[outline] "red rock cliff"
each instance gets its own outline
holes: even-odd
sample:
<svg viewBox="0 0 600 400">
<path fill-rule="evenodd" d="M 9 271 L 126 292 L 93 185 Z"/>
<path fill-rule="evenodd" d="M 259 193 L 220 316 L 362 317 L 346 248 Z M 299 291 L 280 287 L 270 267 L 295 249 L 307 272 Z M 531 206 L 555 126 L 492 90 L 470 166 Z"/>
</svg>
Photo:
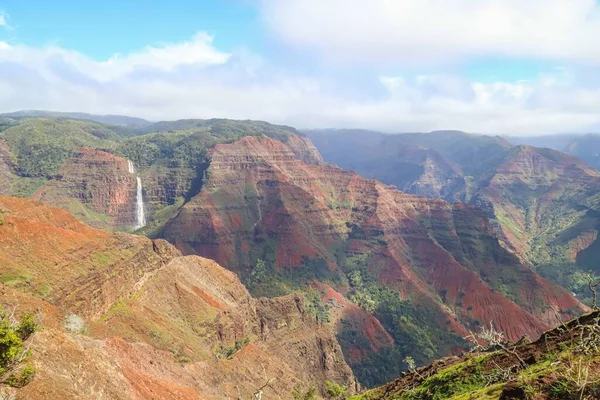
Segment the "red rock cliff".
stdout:
<svg viewBox="0 0 600 400">
<path fill-rule="evenodd" d="M 436 303 L 459 333 L 476 321 L 487 324 L 491 321 L 511 338 L 517 339 L 524 334 L 535 335 L 554 323 L 553 313 L 566 313 L 572 309 L 583 309 L 570 294 L 539 277 L 499 245 L 494 230 L 482 211 L 466 205 L 408 195 L 377 182 L 334 167 L 304 164 L 286 145 L 268 138 L 247 137 L 233 144 L 217 145 L 209 154 L 210 162 L 202 192 L 183 207 L 178 216 L 169 222 L 164 232 L 165 237 L 186 253 L 195 253 L 215 259 L 221 264 L 242 273 L 252 264 L 249 249 L 261 248 L 269 238 L 274 242 L 278 269 L 301 267 L 303 257 L 326 259 L 332 269 L 338 268 L 331 249 L 344 245 L 349 256 L 369 254 L 372 272 L 381 283 L 400 292 L 402 296 L 422 296 Z"/>
</svg>

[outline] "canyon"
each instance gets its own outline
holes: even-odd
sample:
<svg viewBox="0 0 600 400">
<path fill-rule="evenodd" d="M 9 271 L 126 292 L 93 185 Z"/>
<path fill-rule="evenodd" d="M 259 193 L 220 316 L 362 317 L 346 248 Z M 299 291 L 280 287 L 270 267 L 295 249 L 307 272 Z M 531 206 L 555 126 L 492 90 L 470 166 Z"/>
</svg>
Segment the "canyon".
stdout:
<svg viewBox="0 0 600 400">
<path fill-rule="evenodd" d="M 85 121 L 74 122 L 66 138 L 55 133 L 69 123 L 46 118 L 22 120 L 0 132 L 0 178 L 12 183 L 4 194 L 16 195 L 14 188 L 47 205 L 60 207 L 94 228 L 71 219 L 55 233 L 58 238 L 82 230 L 81 247 L 54 242 L 57 253 L 70 255 L 64 261 L 41 245 L 39 259 L 32 258 L 31 273 L 13 263 L 1 274 L 10 294 L 53 309 L 50 325 L 58 337 L 94 348 L 102 368 L 127 370 L 119 381 L 131 394 L 132 376 L 150 374 L 142 391 L 156 384 L 156 370 L 129 371 L 133 359 L 119 358 L 109 365 L 102 360 L 118 344 L 129 357 L 154 357 L 165 350 L 174 364 L 156 366 L 172 375 L 157 387 L 204 398 L 235 397 L 235 391 L 247 394 L 276 375 L 285 381 L 275 392 L 283 399 L 298 387 L 323 391 L 327 380 L 354 390 L 390 382 L 407 368 L 403 360 L 411 356 L 420 365 L 464 351 L 468 333 L 492 323 L 512 341 L 534 336 L 589 309 L 570 292 L 539 275 L 545 270 L 527 259 L 532 249 L 552 249 L 553 237 L 535 247 L 523 233 L 548 210 L 541 207 L 537 217 L 522 218 L 522 206 L 511 208 L 524 185 L 546 193 L 560 204 L 577 180 L 581 191 L 573 198 L 592 207 L 596 171 L 563 155 L 524 146 L 514 147 L 501 138 L 473 137 L 460 133 L 444 132 L 454 144 L 431 149 L 439 136 L 408 135 L 401 150 L 387 141 L 379 164 L 369 157 L 379 151 L 379 141 L 365 141 L 356 148 L 351 134 L 339 149 L 356 168 L 372 160 L 372 170 L 359 174 L 325 163 L 332 160 L 321 139 L 315 141 L 292 128 L 253 121 L 186 120 L 145 125 L 122 136 L 124 130 Z M 597 241 L 591 221 L 573 230 L 561 245 L 574 263 Z M 59 214 L 66 221 L 68 214 L 28 200 L 4 198 L 7 221 L 23 206 L 34 216 Z M 30 165 L 21 160 L 48 140 L 58 140 L 66 152 L 50 153 L 46 161 Z M 83 336 L 64 331 L 64 320 L 72 314 L 84 319 L 89 328 Z M 243 375 L 241 368 L 261 369 L 272 357 L 285 360 L 281 370 Z M 577 219 L 590 210 L 576 209 L 560 214 L 563 222 Z M 234 350 L 235 368 L 217 356 Z M 44 371 L 65 368 L 39 359 Z M 502 215 L 520 223 L 514 233 Z M 367 178 L 387 168 L 380 181 Z M 151 239 L 128 235 L 134 231 Z M 217 375 L 199 373 L 212 368 Z M 37 135 L 23 137 L 34 128 Z M 33 382 L 22 390 L 34 390 Z M 385 165 L 388 156 L 397 158 Z"/>
<path fill-rule="evenodd" d="M 434 132 L 426 134 L 385 135 L 377 132 L 336 130 L 308 132 L 328 161 L 386 183 L 396 185 L 402 190 L 431 197 L 468 203 L 484 210 L 496 229 L 502 244 L 541 275 L 570 290 L 583 300 L 591 301 L 586 275 L 598 276 L 600 272 L 597 265 L 598 250 L 597 234 L 600 226 L 598 194 L 600 187 L 600 176 L 597 170 L 573 156 L 546 148 L 540 148 L 522 144 L 512 146 L 505 138 L 471 135 L 461 132 Z M 592 136 L 582 136 L 577 140 L 584 141 Z M 539 139 L 544 143 L 549 137 Z"/>
</svg>

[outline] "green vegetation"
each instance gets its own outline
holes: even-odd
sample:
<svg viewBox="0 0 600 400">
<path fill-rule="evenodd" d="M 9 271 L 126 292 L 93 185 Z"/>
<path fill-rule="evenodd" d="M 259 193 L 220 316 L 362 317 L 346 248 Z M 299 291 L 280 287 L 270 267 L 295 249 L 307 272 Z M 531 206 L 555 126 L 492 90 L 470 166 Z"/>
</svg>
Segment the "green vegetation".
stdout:
<svg viewBox="0 0 600 400">
<path fill-rule="evenodd" d="M 6 311 L 0 309 L 0 381 L 9 385 L 19 387 L 26 385 L 33 377 L 35 370 L 32 365 L 27 363 L 32 352 L 24 346 L 29 337 L 38 329 L 34 314 L 26 314 L 22 317 L 20 322 L 16 322 Z"/>
<path fill-rule="evenodd" d="M 127 139 L 116 148 L 116 153 L 132 160 L 135 164 L 146 168 L 152 165 L 169 165 L 174 163 L 181 162 L 196 166 L 204 162 L 204 158 L 208 150 L 219 143 L 230 143 L 247 136 L 260 136 L 265 135 L 285 142 L 297 132 L 291 128 L 254 121 L 210 120 L 183 120 L 170 122 L 160 122 L 143 128 L 148 134 Z"/>
<path fill-rule="evenodd" d="M 155 211 L 149 224 L 140 230 L 139 229 L 136 233 L 152 238 L 156 238 L 159 237 L 160 230 L 168 220 L 176 215 L 185 202 L 185 199 L 182 197 L 176 197 L 174 203 L 165 206 Z"/>
<path fill-rule="evenodd" d="M 45 184 L 48 182 L 48 179 L 41 177 L 36 177 L 32 178 L 28 177 L 19 177 L 11 186 L 9 193 L 11 196 L 18 197 L 27 198 L 33 196 L 34 193 Z"/>
<path fill-rule="evenodd" d="M 339 284 L 343 282 L 343 276 L 337 271 L 331 271 L 327 265 L 326 261 L 322 259 L 311 259 L 304 257 L 301 267 L 291 268 L 276 270 L 274 256 L 270 251 L 265 260 L 259 258 L 247 278 L 243 282 L 254 297 L 276 297 L 285 295 L 295 291 L 300 291 L 309 294 L 309 286 L 316 280 L 323 282 L 329 282 L 335 284 Z"/>
<path fill-rule="evenodd" d="M 340 399 L 344 398 L 347 394 L 347 388 L 335 383 L 330 381 L 326 381 L 325 384 L 325 392 L 329 399 Z"/>
<path fill-rule="evenodd" d="M 245 136 L 256 136 L 265 135 L 280 141 L 286 142 L 290 136 L 299 134 L 294 128 L 278 125 L 274 125 L 266 122 L 245 120 L 245 121 L 222 119 L 210 119 L 206 120 L 194 119 L 186 119 L 175 121 L 164 121 L 145 126 L 138 130 L 138 134 L 157 133 L 173 133 L 179 131 L 208 131 L 212 135 L 217 137 L 238 138 Z"/>
<path fill-rule="evenodd" d="M 215 352 L 215 357 L 218 359 L 231 359 L 237 352 L 245 347 L 250 343 L 250 337 L 245 337 L 244 339 L 237 341 L 233 346 L 227 347 Z"/>
<path fill-rule="evenodd" d="M 440 400 L 444 400 L 449 399 L 458 394 L 471 392 L 483 388 L 486 383 L 481 366 L 476 359 L 469 362 L 450 367 L 424 380 L 423 383 L 403 397 L 403 399 L 410 400 L 419 400 L 423 399 Z"/>
<path fill-rule="evenodd" d="M 314 316 L 318 322 L 329 323 L 330 319 L 328 307 L 323 304 L 318 293 L 314 289 L 310 288 L 305 289 L 304 293 L 306 301 L 305 306 L 306 310 L 309 314 Z"/>
<path fill-rule="evenodd" d="M 248 278 L 245 283 L 249 291 L 256 297 L 276 297 L 285 295 L 295 291 L 303 293 L 305 300 L 305 307 L 307 312 L 316 318 L 319 322 L 326 323 L 330 321 L 328 307 L 322 303 L 319 294 L 310 286 L 316 277 L 323 277 L 323 273 L 329 277 L 337 278 L 337 275 L 329 275 L 322 269 L 325 268 L 329 271 L 324 261 L 305 259 L 302 266 L 292 270 L 277 271 L 272 263 L 267 264 L 263 259 L 258 259 Z"/>
<path fill-rule="evenodd" d="M 317 390 L 315 387 L 311 387 L 307 389 L 303 389 L 299 384 L 294 390 L 292 393 L 292 396 L 294 400 L 317 400 L 318 398 L 317 394 Z"/>
<path fill-rule="evenodd" d="M 438 322 L 444 318 L 435 305 L 422 298 L 417 309 L 414 301 L 401 299 L 398 292 L 381 285 L 377 282 L 377 274 L 371 273 L 369 267 L 372 263 L 368 254 L 354 255 L 347 257 L 341 248 L 337 254 L 339 263 L 347 276 L 350 289 L 347 297 L 366 310 L 373 313 L 394 340 L 394 346 L 386 348 L 378 352 L 371 352 L 366 359 L 351 364 L 360 383 L 368 387 L 379 385 L 393 379 L 407 369 L 402 360 L 409 356 L 420 366 L 448 353 L 450 349 L 464 346 L 465 342 L 462 338 L 450 333 L 447 328 Z M 369 349 L 371 345 L 363 333 L 349 321 L 342 320 L 342 328 L 337 335 L 347 360 L 352 360 L 350 350 L 354 348 Z"/>
<path fill-rule="evenodd" d="M 33 118 L 23 120 L 18 124 L 0 132 L 0 139 L 5 140 L 16 159 L 19 175 L 26 177 L 47 178 L 54 175 L 74 150 L 84 147 L 88 147 L 107 150 L 113 148 L 116 141 L 121 138 L 107 126 L 91 122 L 59 119 Z"/>
<path fill-rule="evenodd" d="M 385 386 L 351 397 L 352 400 L 378 400 L 382 399 L 405 400 L 434 400 L 438 399 L 467 400 L 508 398 L 547 399 L 565 399 L 569 398 L 586 399 L 598 398 L 600 392 L 600 314 L 595 312 L 563 324 L 551 331 L 546 332 L 540 340 L 531 344 L 507 345 L 503 350 L 464 355 L 461 360 L 450 360 L 424 370 L 411 369 L 410 373 Z"/>
</svg>

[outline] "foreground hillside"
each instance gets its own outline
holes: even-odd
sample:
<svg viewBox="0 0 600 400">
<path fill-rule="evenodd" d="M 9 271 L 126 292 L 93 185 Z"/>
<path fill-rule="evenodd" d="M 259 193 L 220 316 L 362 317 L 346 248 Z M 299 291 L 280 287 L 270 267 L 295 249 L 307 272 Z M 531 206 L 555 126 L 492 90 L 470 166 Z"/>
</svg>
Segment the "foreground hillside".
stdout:
<svg viewBox="0 0 600 400">
<path fill-rule="evenodd" d="M 235 276 L 212 261 L 194 256 L 184 257 L 169 243 L 125 234 L 112 234 L 85 226 L 63 211 L 33 201 L 0 196 L 0 302 L 2 307 L 17 318 L 32 311 L 39 327 L 27 345 L 32 352 L 29 363 L 36 369 L 30 383 L 21 388 L 2 387 L 3 395 L 13 392 L 21 399 L 219 399 L 250 398 L 256 390 L 271 381 L 264 391 L 270 398 L 289 399 L 294 390 L 304 392 L 312 388 L 324 391 L 326 381 L 336 382 L 351 392 L 354 388 L 353 374 L 345 362 L 331 325 L 318 322 L 311 304 L 302 296 L 293 294 L 275 299 L 254 299 Z M 339 314 L 346 312 L 342 304 Z"/>
<path fill-rule="evenodd" d="M 600 312 L 595 311 L 546 332 L 533 343 L 511 344 L 501 344 L 484 352 L 480 351 L 460 357 L 442 359 L 426 367 L 416 368 L 384 386 L 350 398 L 352 400 L 366 400 L 471 399 L 527 399 L 532 400 L 561 399 L 585 399 L 590 400 L 600 398 L 600 350 L 598 346 L 600 339 Z"/>
<path fill-rule="evenodd" d="M 597 263 L 599 243 L 597 239 L 600 223 L 600 206 L 598 200 L 600 189 L 600 173 L 575 157 L 549 149 L 524 145 L 512 146 L 502 138 L 471 135 L 460 132 L 435 132 L 424 134 L 384 135 L 370 132 L 335 131 L 309 133 L 327 160 L 390 184 L 394 184 L 405 191 L 448 200 L 466 202 L 483 209 L 494 224 L 504 245 L 528 263 L 539 273 L 589 301 L 586 274 L 600 275 Z"/>
</svg>

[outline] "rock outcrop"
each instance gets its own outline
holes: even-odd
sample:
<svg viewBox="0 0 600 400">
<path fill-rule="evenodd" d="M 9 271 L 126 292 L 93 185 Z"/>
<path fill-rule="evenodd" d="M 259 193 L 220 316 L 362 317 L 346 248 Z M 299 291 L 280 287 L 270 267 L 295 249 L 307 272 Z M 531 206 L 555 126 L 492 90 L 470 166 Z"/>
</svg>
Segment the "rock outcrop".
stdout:
<svg viewBox="0 0 600 400">
<path fill-rule="evenodd" d="M 83 148 L 73 154 L 61 168 L 52 180 L 41 188 L 34 194 L 33 198 L 48 204 L 66 209 L 81 220 L 100 228 L 129 227 L 135 225 L 135 204 L 136 180 L 134 175 L 128 171 L 128 163 L 126 159 L 98 150 Z"/>
<path fill-rule="evenodd" d="M 305 136 L 301 136 L 295 135 L 288 138 L 286 145 L 290 148 L 297 158 L 308 164 L 312 164 L 317 165 L 324 164 L 323 158 L 317 149 L 309 138 Z"/>
</svg>

